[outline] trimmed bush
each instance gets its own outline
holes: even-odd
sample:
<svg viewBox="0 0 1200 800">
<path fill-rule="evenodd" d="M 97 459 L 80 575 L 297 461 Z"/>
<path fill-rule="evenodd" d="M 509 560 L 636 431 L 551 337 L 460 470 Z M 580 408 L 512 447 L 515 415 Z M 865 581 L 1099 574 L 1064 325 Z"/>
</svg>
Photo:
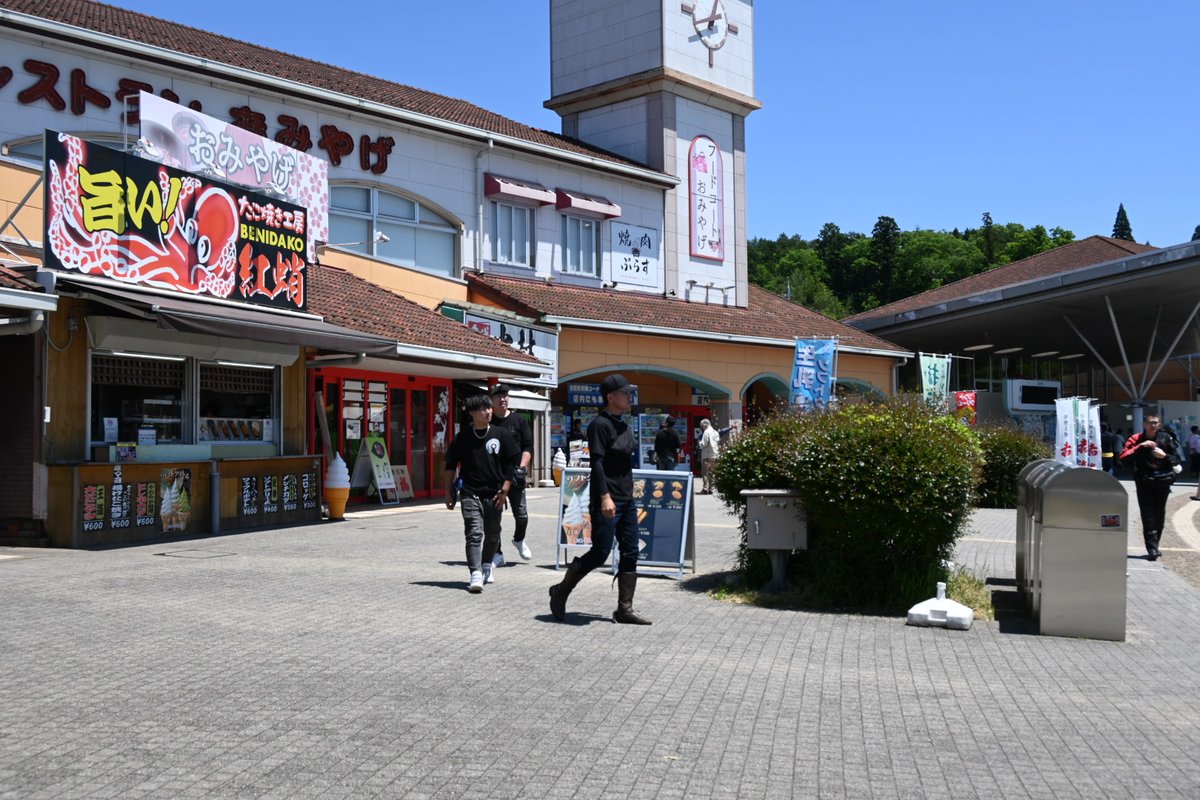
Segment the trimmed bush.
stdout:
<svg viewBox="0 0 1200 800">
<path fill-rule="evenodd" d="M 1017 504 L 1017 478 L 1020 471 L 1031 461 L 1052 457 L 1052 446 L 1013 427 L 994 425 L 980 426 L 977 432 L 984 454 L 983 478 L 979 488 L 979 508 L 1015 508 Z"/>
<path fill-rule="evenodd" d="M 808 516 L 808 550 L 793 554 L 791 569 L 806 605 L 896 611 L 928 597 L 935 583 L 946 577 L 946 563 L 972 509 L 983 455 L 974 433 L 953 418 L 933 411 L 910 397 L 880 403 L 862 404 L 835 411 L 781 414 L 750 430 L 723 450 L 715 468 L 717 490 L 723 501 L 743 518 L 743 549 L 739 567 L 750 586 L 769 577 L 766 555 L 744 550 L 745 505 L 741 489 L 784 488 L 799 490 Z"/>
</svg>

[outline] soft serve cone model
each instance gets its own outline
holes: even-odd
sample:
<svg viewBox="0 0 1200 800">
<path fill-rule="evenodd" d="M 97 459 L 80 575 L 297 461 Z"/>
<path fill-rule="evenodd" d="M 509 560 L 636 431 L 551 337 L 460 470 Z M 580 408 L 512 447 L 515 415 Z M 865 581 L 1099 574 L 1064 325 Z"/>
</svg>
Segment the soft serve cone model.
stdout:
<svg viewBox="0 0 1200 800">
<path fill-rule="evenodd" d="M 339 453 L 335 453 L 333 458 L 329 463 L 325 476 L 324 485 L 324 495 L 329 511 L 329 519 L 334 520 L 343 520 L 350 489 L 350 476 L 346 465 Z"/>
</svg>

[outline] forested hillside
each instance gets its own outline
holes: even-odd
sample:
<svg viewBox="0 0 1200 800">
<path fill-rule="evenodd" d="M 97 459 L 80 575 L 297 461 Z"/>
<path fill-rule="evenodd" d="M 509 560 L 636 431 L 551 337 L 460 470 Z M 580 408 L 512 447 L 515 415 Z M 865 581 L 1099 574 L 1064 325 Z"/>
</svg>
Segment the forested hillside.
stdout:
<svg viewBox="0 0 1200 800">
<path fill-rule="evenodd" d="M 749 244 L 749 279 L 753 283 L 837 319 L 875 307 L 1072 242 L 1075 237 L 1071 231 L 1039 225 L 1027 228 L 1017 223 L 995 224 L 989 214 L 984 212 L 980 227 L 949 231 L 913 230 L 903 232 L 893 218 L 881 215 L 870 233 L 844 232 L 834 223 L 826 223 L 815 240 L 806 240 L 797 235 L 781 235 L 776 239 L 750 239 Z"/>
</svg>

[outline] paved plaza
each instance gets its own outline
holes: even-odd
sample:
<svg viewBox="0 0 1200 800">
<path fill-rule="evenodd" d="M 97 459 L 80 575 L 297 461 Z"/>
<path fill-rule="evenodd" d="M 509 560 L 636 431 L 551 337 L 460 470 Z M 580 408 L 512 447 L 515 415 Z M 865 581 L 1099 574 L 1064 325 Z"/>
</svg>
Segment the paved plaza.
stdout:
<svg viewBox="0 0 1200 800">
<path fill-rule="evenodd" d="M 714 496 L 696 496 L 699 580 L 641 579 L 636 606 L 654 626 L 617 626 L 609 620 L 617 595 L 606 575 L 590 574 L 571 597 L 565 624 L 549 617 L 546 587 L 561 576 L 552 569 L 555 489 L 532 491 L 531 562 L 505 567 L 481 595 L 467 594 L 460 515 L 435 505 L 353 511 L 345 522 L 100 551 L 0 549 L 0 798 L 809 798 L 1200 798 L 1200 591 L 1171 565 L 1193 564 L 1200 551 L 1193 486 L 1178 486 L 1171 502 L 1164 561 L 1143 560 L 1135 503 L 1131 503 L 1127 642 L 1119 643 L 1036 636 L 1024 625 L 978 620 L 968 632 L 906 627 L 902 618 L 772 610 L 718 602 L 702 591 L 703 577 L 730 567 L 738 529 Z M 1002 588 L 1013 576 L 1014 511 L 979 511 L 957 555 Z"/>
</svg>

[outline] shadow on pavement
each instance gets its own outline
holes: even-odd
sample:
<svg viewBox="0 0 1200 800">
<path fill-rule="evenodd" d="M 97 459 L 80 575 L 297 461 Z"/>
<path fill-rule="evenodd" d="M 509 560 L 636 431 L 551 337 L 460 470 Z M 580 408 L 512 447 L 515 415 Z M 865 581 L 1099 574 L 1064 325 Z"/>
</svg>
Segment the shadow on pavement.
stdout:
<svg viewBox="0 0 1200 800">
<path fill-rule="evenodd" d="M 1028 612 L 1021 594 L 1017 591 L 1015 579 L 1003 578 L 986 578 L 985 585 L 991 587 L 991 599 L 996 620 L 1000 631 L 1004 633 L 1023 635 L 1038 635 L 1039 631 L 1036 622 Z"/>
<path fill-rule="evenodd" d="M 461 581 L 414 581 L 409 585 L 419 586 L 423 586 L 446 589 L 452 589 L 465 592 L 468 583 L 465 579 Z"/>
<path fill-rule="evenodd" d="M 598 622 L 614 624 L 611 617 L 587 613 L 579 613 L 568 611 L 564 620 L 560 622 L 554 618 L 552 614 L 542 614 L 536 615 L 534 619 L 540 622 L 550 623 L 567 626 L 583 626 Z"/>
</svg>

